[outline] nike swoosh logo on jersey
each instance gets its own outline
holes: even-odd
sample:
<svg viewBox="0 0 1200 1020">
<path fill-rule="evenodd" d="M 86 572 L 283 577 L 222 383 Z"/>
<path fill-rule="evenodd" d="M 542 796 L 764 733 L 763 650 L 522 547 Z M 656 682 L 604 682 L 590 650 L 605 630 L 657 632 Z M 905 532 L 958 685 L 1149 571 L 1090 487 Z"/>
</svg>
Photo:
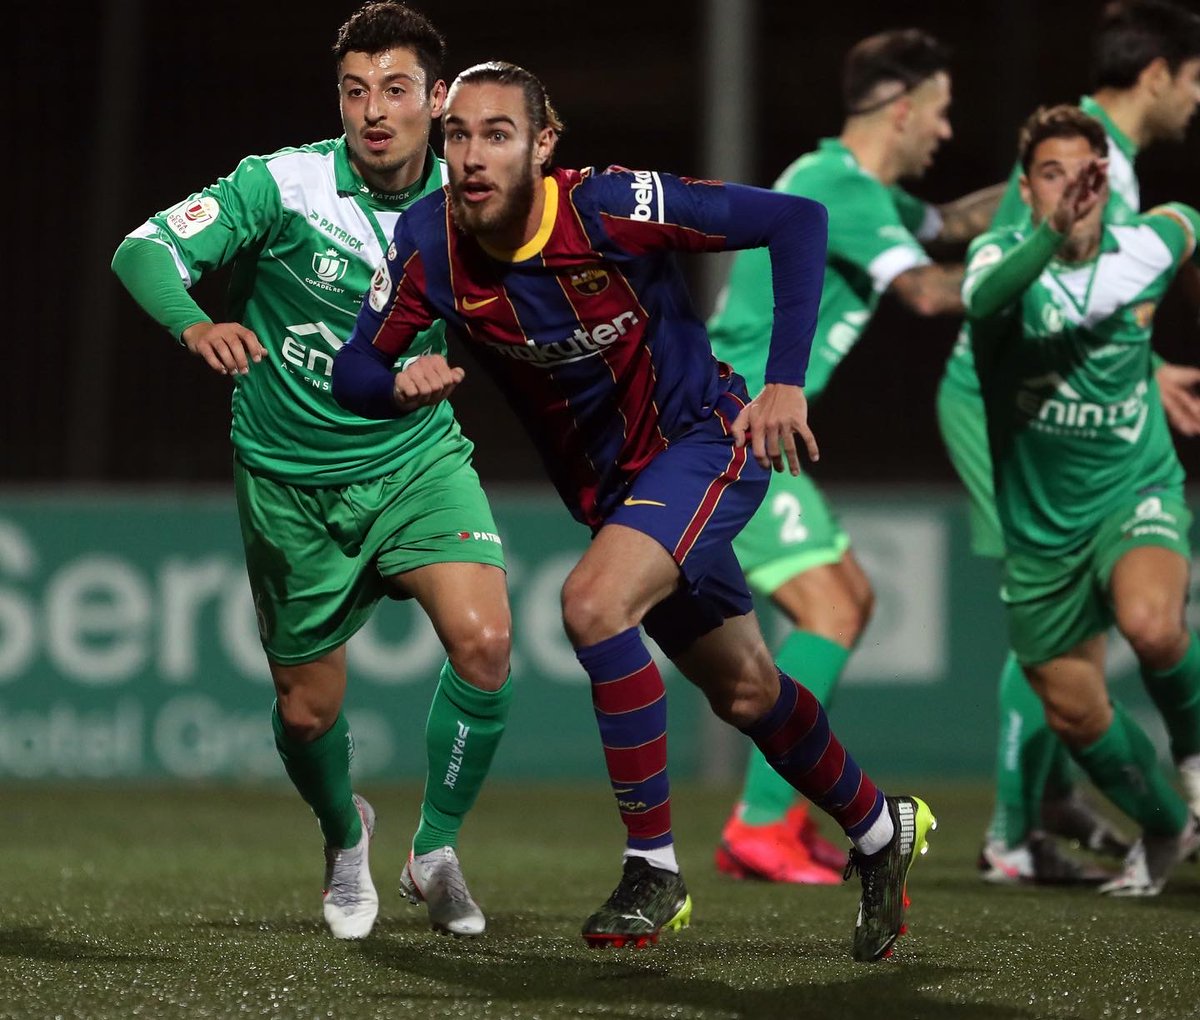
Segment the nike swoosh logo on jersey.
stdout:
<svg viewBox="0 0 1200 1020">
<path fill-rule="evenodd" d="M 624 501 L 624 505 L 628 506 L 647 505 L 665 507 L 666 504 L 658 501 L 642 499 L 636 499 L 628 496 Z"/>
<path fill-rule="evenodd" d="M 493 296 L 479 301 L 475 301 L 464 297 L 461 301 L 461 306 L 464 311 L 472 311 L 485 306 L 499 299 L 497 294 Z"/>
</svg>

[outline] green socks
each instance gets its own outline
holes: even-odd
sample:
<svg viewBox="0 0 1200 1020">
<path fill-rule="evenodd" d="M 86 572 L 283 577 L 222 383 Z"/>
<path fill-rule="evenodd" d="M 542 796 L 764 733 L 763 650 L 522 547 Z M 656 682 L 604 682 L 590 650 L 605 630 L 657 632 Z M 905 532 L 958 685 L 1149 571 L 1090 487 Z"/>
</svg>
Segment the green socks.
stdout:
<svg viewBox="0 0 1200 1020">
<path fill-rule="evenodd" d="M 272 708 L 272 722 L 276 747 L 289 777 L 305 802 L 310 806 L 316 816 L 327 846 L 349 849 L 358 843 L 362 834 L 361 820 L 353 799 L 350 775 L 350 765 L 353 755 L 353 742 L 345 716 L 340 713 L 331 728 L 312 742 L 293 741 L 286 733 L 275 702 Z"/>
<path fill-rule="evenodd" d="M 1113 704 L 1114 718 L 1108 730 L 1092 745 L 1074 752 L 1074 756 L 1098 788 L 1150 835 L 1174 835 L 1182 831 L 1188 816 L 1188 808 L 1159 764 L 1154 746 L 1149 738 L 1119 704 Z"/>
<path fill-rule="evenodd" d="M 1073 786 L 1070 774 L 1070 754 L 1046 722 L 1044 706 L 1028 682 L 1014 654 L 1010 652 L 1003 667 L 999 687 L 999 735 L 996 759 L 996 803 L 987 835 L 1010 848 L 1022 843 L 1033 830 L 1040 828 L 1041 805 L 1045 788 L 1069 790 Z"/>
<path fill-rule="evenodd" d="M 1142 675 L 1147 692 L 1161 714 L 1169 736 L 1171 753 L 1176 761 L 1200 753 L 1200 641 L 1193 630 L 1187 650 L 1180 662 L 1169 670 L 1158 672 L 1143 670 Z"/>
<path fill-rule="evenodd" d="M 428 769 L 420 823 L 413 842 L 414 855 L 424 854 L 443 846 L 455 846 L 462 821 L 475 800 L 486 776 L 504 730 L 511 700 L 512 683 L 509 678 L 498 691 L 490 692 L 474 687 L 461 678 L 447 661 L 443 668 L 431 705 L 425 731 Z"/>
<path fill-rule="evenodd" d="M 780 648 L 776 657 L 777 664 L 783 672 L 803 683 L 828 711 L 836 684 L 851 652 L 833 641 L 810 632 L 793 631 Z M 798 796 L 796 790 L 770 766 L 756 746 L 752 745 L 741 799 L 742 821 L 749 825 L 766 825 L 782 820 Z"/>
</svg>

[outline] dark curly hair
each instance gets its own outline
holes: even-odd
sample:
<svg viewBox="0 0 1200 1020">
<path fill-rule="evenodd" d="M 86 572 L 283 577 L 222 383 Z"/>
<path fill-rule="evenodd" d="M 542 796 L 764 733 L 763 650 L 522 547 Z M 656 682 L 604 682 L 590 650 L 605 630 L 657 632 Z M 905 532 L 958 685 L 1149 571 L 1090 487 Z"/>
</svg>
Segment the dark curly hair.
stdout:
<svg viewBox="0 0 1200 1020">
<path fill-rule="evenodd" d="M 333 51 L 338 66 L 349 51 L 373 54 L 400 47 L 411 49 L 425 73 L 428 91 L 441 77 L 446 54 L 446 44 L 443 36 L 424 15 L 404 4 L 390 0 L 372 0 L 357 11 L 339 28 Z"/>
<path fill-rule="evenodd" d="M 1049 107 L 1039 107 L 1025 122 L 1019 131 L 1018 150 L 1019 160 L 1024 172 L 1028 173 L 1036 146 L 1048 138 L 1084 138 L 1098 157 L 1104 157 L 1108 151 L 1108 142 L 1105 130 L 1098 120 L 1083 112 L 1079 107 L 1067 103 Z"/>
</svg>

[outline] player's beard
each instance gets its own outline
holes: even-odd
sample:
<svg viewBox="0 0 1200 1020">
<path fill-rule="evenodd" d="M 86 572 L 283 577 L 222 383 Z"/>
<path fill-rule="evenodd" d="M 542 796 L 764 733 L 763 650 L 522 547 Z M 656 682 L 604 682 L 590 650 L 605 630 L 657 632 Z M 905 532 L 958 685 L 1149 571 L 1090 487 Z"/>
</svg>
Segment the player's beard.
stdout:
<svg viewBox="0 0 1200 1020">
<path fill-rule="evenodd" d="M 456 226 L 464 232 L 472 236 L 493 237 L 508 237 L 521 233 L 531 211 L 534 199 L 534 179 L 532 167 L 524 162 L 522 173 L 504 189 L 493 195 L 488 208 L 479 208 L 463 199 L 460 191 L 452 185 L 451 190 L 451 213 Z"/>
<path fill-rule="evenodd" d="M 410 163 L 413 157 L 413 153 L 405 153 L 395 156 L 382 156 L 377 163 L 368 158 L 367 162 L 371 169 L 377 174 L 384 177 L 390 177 L 403 171 Z"/>
</svg>

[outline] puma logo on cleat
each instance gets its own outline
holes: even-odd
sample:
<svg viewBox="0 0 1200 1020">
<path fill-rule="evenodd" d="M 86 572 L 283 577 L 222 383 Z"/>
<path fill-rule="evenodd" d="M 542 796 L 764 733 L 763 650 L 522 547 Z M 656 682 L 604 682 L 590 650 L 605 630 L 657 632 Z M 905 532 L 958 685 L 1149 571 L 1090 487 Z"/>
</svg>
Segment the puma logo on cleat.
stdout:
<svg viewBox="0 0 1200 1020">
<path fill-rule="evenodd" d="M 653 922 L 640 911 L 630 914 L 628 913 L 620 915 L 623 919 L 630 920 L 638 920 L 653 927 Z"/>
<path fill-rule="evenodd" d="M 897 813 L 900 826 L 899 841 L 899 849 L 901 854 L 909 854 L 913 846 L 915 825 L 914 820 L 914 805 L 909 801 L 902 801 L 897 804 Z"/>
</svg>

